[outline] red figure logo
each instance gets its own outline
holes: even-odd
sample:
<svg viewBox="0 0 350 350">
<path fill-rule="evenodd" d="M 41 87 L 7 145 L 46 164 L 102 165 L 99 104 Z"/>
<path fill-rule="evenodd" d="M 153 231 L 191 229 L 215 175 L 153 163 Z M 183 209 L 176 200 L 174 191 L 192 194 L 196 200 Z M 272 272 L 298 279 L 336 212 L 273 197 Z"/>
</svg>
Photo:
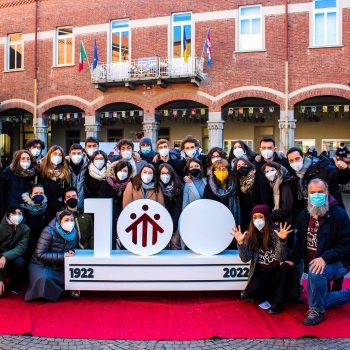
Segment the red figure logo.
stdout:
<svg viewBox="0 0 350 350">
<path fill-rule="evenodd" d="M 135 221 L 128 227 L 126 228 L 126 232 L 132 231 L 132 241 L 136 246 L 137 242 L 138 225 L 142 222 L 142 246 L 145 247 L 147 246 L 147 239 L 148 223 L 150 223 L 152 227 L 152 245 L 155 245 L 157 243 L 158 233 L 163 233 L 164 231 L 150 216 L 145 213 Z M 148 205 L 143 205 L 142 208 L 145 212 L 149 209 Z M 154 218 L 156 220 L 160 220 L 160 215 L 155 213 Z M 136 219 L 136 214 L 133 212 L 130 216 L 131 219 Z"/>
</svg>

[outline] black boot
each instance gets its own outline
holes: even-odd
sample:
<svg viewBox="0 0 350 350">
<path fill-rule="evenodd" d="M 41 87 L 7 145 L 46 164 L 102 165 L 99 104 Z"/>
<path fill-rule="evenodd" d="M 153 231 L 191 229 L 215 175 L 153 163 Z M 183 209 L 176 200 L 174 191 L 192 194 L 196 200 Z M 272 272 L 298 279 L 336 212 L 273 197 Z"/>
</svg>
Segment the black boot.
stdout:
<svg viewBox="0 0 350 350">
<path fill-rule="evenodd" d="M 272 304 L 272 305 L 267 311 L 268 314 L 277 314 L 281 313 L 284 309 L 284 305 L 281 303 L 276 302 Z"/>
</svg>

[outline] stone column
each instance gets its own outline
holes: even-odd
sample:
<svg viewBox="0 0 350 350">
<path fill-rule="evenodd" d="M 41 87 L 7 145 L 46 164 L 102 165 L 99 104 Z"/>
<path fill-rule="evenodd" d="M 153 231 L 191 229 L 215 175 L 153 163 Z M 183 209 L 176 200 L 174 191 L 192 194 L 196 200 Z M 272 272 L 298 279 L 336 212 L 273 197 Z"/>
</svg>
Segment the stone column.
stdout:
<svg viewBox="0 0 350 350">
<path fill-rule="evenodd" d="M 214 147 L 218 147 L 222 148 L 223 146 L 223 139 L 224 121 L 222 120 L 222 116 L 221 112 L 209 112 L 209 119 L 207 123 L 208 124 L 209 138 L 209 149 L 213 148 Z"/>
<path fill-rule="evenodd" d="M 284 115 L 284 111 L 281 111 L 280 118 L 279 122 L 280 136 L 279 150 L 285 152 L 285 148 L 288 147 L 288 149 L 292 147 L 294 147 L 295 131 L 296 125 L 296 121 L 294 118 L 294 110 L 289 110 L 288 113 L 288 141 L 286 145 L 285 124 Z"/>
<path fill-rule="evenodd" d="M 99 117 L 97 116 L 85 116 L 85 126 L 86 138 L 89 137 L 94 137 L 98 139 L 99 140 L 100 133 L 101 129 Z"/>
<path fill-rule="evenodd" d="M 148 137 L 152 140 L 153 148 L 154 149 L 155 149 L 155 145 L 158 139 L 158 132 L 160 123 L 156 121 L 155 115 L 153 114 L 145 114 L 144 116 L 143 127 L 144 137 Z"/>
<path fill-rule="evenodd" d="M 36 124 L 37 122 L 36 129 L 36 138 L 42 140 L 45 144 L 46 145 L 45 149 L 42 153 L 44 156 L 47 152 L 48 148 L 48 123 L 47 119 L 39 118 L 37 118 Z"/>
</svg>

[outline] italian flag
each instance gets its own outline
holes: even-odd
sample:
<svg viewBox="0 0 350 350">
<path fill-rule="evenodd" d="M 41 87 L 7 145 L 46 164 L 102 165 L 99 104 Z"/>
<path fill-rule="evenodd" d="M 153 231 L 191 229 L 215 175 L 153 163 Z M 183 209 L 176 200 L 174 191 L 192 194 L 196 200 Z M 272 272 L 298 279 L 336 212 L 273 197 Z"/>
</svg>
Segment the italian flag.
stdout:
<svg viewBox="0 0 350 350">
<path fill-rule="evenodd" d="M 78 70 L 80 73 L 83 68 L 83 60 L 87 58 L 86 52 L 84 46 L 82 42 L 80 44 L 80 54 L 79 61 Z"/>
</svg>

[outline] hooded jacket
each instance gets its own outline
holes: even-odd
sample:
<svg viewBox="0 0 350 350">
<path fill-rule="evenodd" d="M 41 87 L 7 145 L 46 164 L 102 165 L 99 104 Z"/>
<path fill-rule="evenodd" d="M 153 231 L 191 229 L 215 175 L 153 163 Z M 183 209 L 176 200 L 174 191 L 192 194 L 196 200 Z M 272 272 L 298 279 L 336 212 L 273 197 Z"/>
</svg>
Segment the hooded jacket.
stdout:
<svg viewBox="0 0 350 350">
<path fill-rule="evenodd" d="M 280 164 L 285 167 L 288 171 L 291 177 L 295 177 L 296 175 L 294 170 L 290 165 L 288 159 L 280 154 L 281 153 L 274 152 L 274 157 L 272 161 Z M 255 161 L 253 163 L 255 166 L 257 170 L 257 172 L 261 172 L 261 169 L 264 164 L 267 163 L 265 159 L 260 155 L 258 155 L 255 157 Z"/>
</svg>

